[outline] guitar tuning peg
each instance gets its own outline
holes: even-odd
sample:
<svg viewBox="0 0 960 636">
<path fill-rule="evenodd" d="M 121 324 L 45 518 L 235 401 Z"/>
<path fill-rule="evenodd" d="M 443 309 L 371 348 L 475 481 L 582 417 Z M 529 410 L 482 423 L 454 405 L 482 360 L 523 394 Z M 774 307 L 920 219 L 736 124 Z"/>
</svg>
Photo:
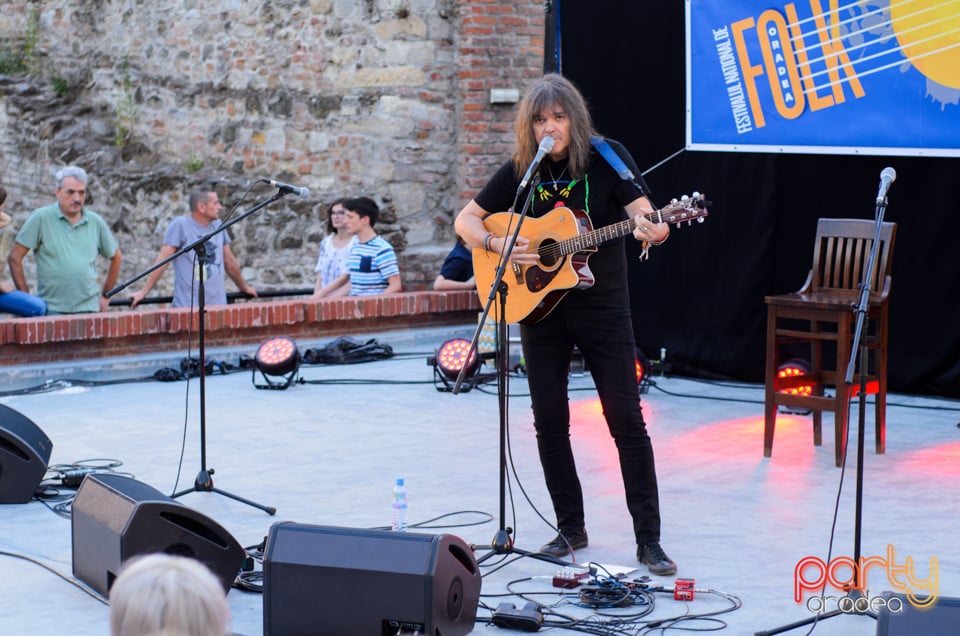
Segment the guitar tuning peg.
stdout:
<svg viewBox="0 0 960 636">
<path fill-rule="evenodd" d="M 687 195 L 682 195 L 680 200 L 683 201 L 687 201 L 690 197 Z"/>
<path fill-rule="evenodd" d="M 699 198 L 702 196 L 698 191 L 694 191 L 692 194 L 692 198 Z"/>
<path fill-rule="evenodd" d="M 703 223 L 705 221 L 704 217 L 700 216 L 702 217 L 698 217 L 698 223 Z"/>
<path fill-rule="evenodd" d="M 675 198 L 674 198 L 672 199 L 671 199 L 670 203 L 673 204 L 677 203 L 679 201 Z"/>
</svg>

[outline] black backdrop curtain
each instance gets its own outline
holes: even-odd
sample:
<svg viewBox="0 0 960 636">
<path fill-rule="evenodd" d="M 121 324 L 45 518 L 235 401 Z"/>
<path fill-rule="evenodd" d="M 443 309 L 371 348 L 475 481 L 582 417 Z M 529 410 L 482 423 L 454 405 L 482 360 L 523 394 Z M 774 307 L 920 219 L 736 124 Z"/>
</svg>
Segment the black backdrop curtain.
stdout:
<svg viewBox="0 0 960 636">
<path fill-rule="evenodd" d="M 884 219 L 898 224 L 892 274 L 889 378 L 891 391 L 960 397 L 960 304 L 955 296 L 960 283 L 960 242 L 951 220 L 956 214 L 955 187 L 960 160 L 939 158 L 700 152 L 684 151 L 685 117 L 684 2 L 554 0 L 548 3 L 545 67 L 550 71 L 559 57 L 561 72 L 580 87 L 589 101 L 598 131 L 626 144 L 645 173 L 657 206 L 697 189 L 713 202 L 710 217 L 702 224 L 675 229 L 666 245 L 652 249 L 650 261 L 639 262 L 637 245 L 628 240 L 633 312 L 638 345 L 655 360 L 664 346 L 674 374 L 762 382 L 765 349 L 765 295 L 795 291 L 803 284 L 810 266 L 817 218 L 823 217 L 873 218 L 880 171 L 890 165 L 898 171 Z M 560 56 L 552 46 L 559 38 Z"/>
</svg>

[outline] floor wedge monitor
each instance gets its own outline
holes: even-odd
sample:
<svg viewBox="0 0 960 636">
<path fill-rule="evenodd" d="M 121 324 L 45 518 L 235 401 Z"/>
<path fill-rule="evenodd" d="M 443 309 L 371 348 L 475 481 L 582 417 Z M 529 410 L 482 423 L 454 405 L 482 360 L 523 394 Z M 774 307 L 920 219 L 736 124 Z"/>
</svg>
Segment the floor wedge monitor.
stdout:
<svg viewBox="0 0 960 636">
<path fill-rule="evenodd" d="M 85 477 L 78 490 L 72 505 L 72 543 L 74 575 L 100 593 L 106 596 L 123 563 L 135 556 L 156 552 L 174 554 L 194 558 L 207 565 L 228 592 L 245 559 L 245 550 L 226 530 L 214 521 L 170 498 L 151 486 L 127 477 L 112 474 L 94 473 Z"/>
<path fill-rule="evenodd" d="M 325 634 L 344 636 L 392 636 L 398 633 L 419 633 L 425 636 L 458 636 L 468 634 L 474 626 L 481 585 L 479 568 L 472 551 L 464 541 L 454 536 L 368 530 L 280 522 L 272 525 L 268 534 L 263 563 L 264 579 L 264 636 L 291 636 Z"/>
<path fill-rule="evenodd" d="M 950 597 L 938 597 L 931 604 L 930 597 L 914 597 L 913 602 L 918 603 L 921 607 L 914 606 L 910 598 L 901 593 L 883 592 L 879 597 L 883 602 L 876 601 L 880 606 L 877 615 L 877 636 L 953 636 L 958 633 L 958 625 L 960 625 L 960 598 Z"/>
<path fill-rule="evenodd" d="M 52 443 L 38 426 L 22 414 L 0 403 L 0 504 L 25 503 L 31 500 L 46 471 L 52 449 Z"/>
</svg>

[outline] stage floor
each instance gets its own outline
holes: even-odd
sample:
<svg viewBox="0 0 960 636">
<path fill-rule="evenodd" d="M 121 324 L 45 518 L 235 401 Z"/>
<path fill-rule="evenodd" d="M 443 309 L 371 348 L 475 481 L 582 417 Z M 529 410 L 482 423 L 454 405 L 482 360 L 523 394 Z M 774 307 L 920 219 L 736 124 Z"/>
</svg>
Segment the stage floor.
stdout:
<svg viewBox="0 0 960 636">
<path fill-rule="evenodd" d="M 303 366 L 299 374 L 306 382 L 282 391 L 256 390 L 247 371 L 206 378 L 206 459 L 219 488 L 278 510 L 275 516 L 213 492 L 190 493 L 176 500 L 220 524 L 245 547 L 260 544 L 274 522 L 285 521 L 360 529 L 389 525 L 393 478 L 404 476 L 409 494 L 409 517 L 413 532 L 456 535 L 470 544 L 489 545 L 501 524 L 513 528 L 516 547 L 533 551 L 554 536 L 551 507 L 542 482 L 524 377 L 511 377 L 509 407 L 510 486 L 503 520 L 500 515 L 498 398 L 495 384 L 484 384 L 459 395 L 437 390 L 428 362 L 432 347 L 421 337 L 396 346 L 394 359 L 357 365 Z M 780 415 L 772 458 L 762 457 L 763 387 L 658 376 L 641 399 L 656 453 L 662 513 L 662 545 L 679 566 L 677 577 L 694 579 L 697 591 L 692 602 L 675 601 L 669 593 L 654 593 L 653 609 L 636 624 L 728 609 L 739 598 L 740 609 L 677 625 L 743 636 L 813 616 L 806 602 L 794 602 L 795 568 L 801 559 L 813 556 L 804 576 L 813 578 L 818 563 L 854 555 L 857 406 L 853 407 L 847 471 L 834 467 L 833 417 L 824 415 L 824 446 L 813 447 L 810 417 Z M 865 577 L 871 600 L 900 580 L 881 565 L 913 563 L 913 573 L 941 597 L 960 597 L 960 568 L 956 540 L 960 479 L 960 403 L 901 394 L 889 396 L 886 455 L 874 455 L 873 404 L 867 410 L 861 556 L 878 558 Z M 0 402 L 31 419 L 54 443 L 50 464 L 115 459 L 118 470 L 167 494 L 190 486 L 200 469 L 199 381 L 149 382 L 67 387 L 49 392 L 1 397 Z M 98 636 L 109 633 L 107 606 L 62 578 L 72 579 L 71 521 L 38 501 L 0 506 L 0 559 L 5 585 L 0 600 L 0 620 L 5 634 L 63 633 Z M 576 553 L 576 562 L 631 568 L 637 565 L 616 454 L 588 374 L 571 376 L 574 447 L 585 494 L 589 547 Z M 601 616 L 577 604 L 578 599 L 551 585 L 560 566 L 531 558 L 497 557 L 484 560 L 481 605 L 472 634 L 490 633 L 490 609 L 505 602 L 523 606 L 525 599 L 502 595 L 510 588 L 542 603 L 548 623 L 566 617 L 603 620 L 647 611 L 638 605 L 603 610 Z M 234 588 L 228 595 L 234 632 L 250 636 L 263 633 L 263 597 Z M 814 634 L 854 636 L 876 633 L 876 621 L 864 616 L 842 616 L 819 623 Z M 675 577 L 642 579 L 648 572 L 642 566 L 625 579 L 672 588 Z M 843 593 L 828 584 L 825 595 L 837 598 Z M 834 577 L 850 575 L 841 566 Z"/>
</svg>

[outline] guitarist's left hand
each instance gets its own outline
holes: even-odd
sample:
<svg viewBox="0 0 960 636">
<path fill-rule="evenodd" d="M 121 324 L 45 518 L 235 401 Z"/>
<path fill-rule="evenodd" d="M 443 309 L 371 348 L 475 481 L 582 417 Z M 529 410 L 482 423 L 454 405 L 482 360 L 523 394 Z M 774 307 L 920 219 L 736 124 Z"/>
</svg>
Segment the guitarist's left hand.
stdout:
<svg viewBox="0 0 960 636">
<path fill-rule="evenodd" d="M 668 238 L 670 231 L 668 223 L 653 223 L 644 216 L 654 212 L 653 208 L 649 200 L 645 196 L 635 200 L 626 206 L 626 211 L 629 216 L 634 219 L 637 225 L 633 232 L 634 237 L 638 240 L 648 242 L 652 244 L 660 244 Z"/>
</svg>

